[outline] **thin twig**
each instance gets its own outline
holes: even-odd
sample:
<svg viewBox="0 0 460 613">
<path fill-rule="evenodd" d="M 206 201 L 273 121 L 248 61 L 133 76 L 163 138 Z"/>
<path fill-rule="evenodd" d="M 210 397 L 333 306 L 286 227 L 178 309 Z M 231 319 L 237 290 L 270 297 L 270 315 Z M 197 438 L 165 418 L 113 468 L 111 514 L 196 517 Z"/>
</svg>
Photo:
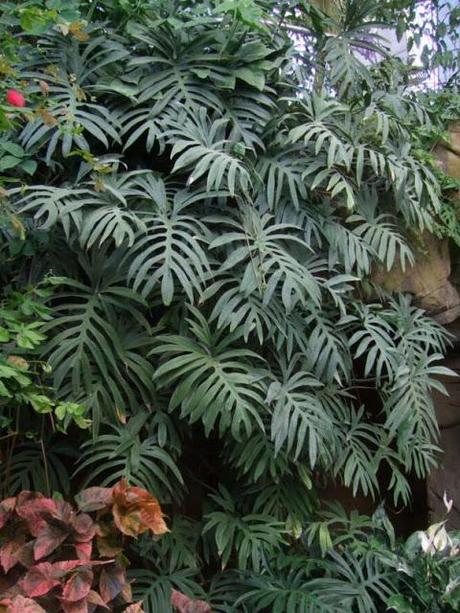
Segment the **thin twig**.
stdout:
<svg viewBox="0 0 460 613">
<path fill-rule="evenodd" d="M 44 444 L 43 440 L 44 432 L 45 419 L 43 415 L 42 419 L 40 445 L 43 459 L 45 475 L 46 487 L 48 497 L 51 495 L 51 489 L 49 476 L 48 465 Z"/>
<path fill-rule="evenodd" d="M 13 432 L 11 433 L 6 435 L 0 436 L 0 441 L 3 440 L 7 439 L 14 436 L 17 436 L 18 432 Z"/>
<path fill-rule="evenodd" d="M 41 450 L 43 459 L 45 474 L 46 488 L 46 492 L 49 497 L 51 494 L 51 490 L 49 477 L 48 466 L 45 449 L 44 446 L 43 440 L 41 437 L 40 442 Z"/>
</svg>

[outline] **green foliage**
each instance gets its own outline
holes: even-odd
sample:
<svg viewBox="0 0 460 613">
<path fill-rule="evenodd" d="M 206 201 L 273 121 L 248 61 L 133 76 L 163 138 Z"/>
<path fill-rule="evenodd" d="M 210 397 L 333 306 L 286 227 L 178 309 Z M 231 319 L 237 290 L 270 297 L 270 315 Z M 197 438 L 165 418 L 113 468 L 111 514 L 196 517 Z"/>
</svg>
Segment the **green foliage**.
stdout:
<svg viewBox="0 0 460 613">
<path fill-rule="evenodd" d="M 445 150 L 458 155 L 448 130 L 458 119 L 460 112 L 460 95 L 457 88 L 425 93 L 422 98 L 431 118 L 430 124 L 419 128 L 416 133 L 419 144 L 418 156 L 433 167 L 439 182 L 441 190 L 441 207 L 437 215 L 433 229 L 434 234 L 440 238 L 450 238 L 458 247 L 460 244 L 460 226 L 458 217 L 460 181 L 450 176 L 444 171 L 431 153 L 433 149 L 437 147 L 439 151 Z"/>
<path fill-rule="evenodd" d="M 272 611 L 292 613 L 303 611 L 314 613 L 338 613 L 345 605 L 349 611 L 374 612 L 390 609 L 400 613 L 408 612 L 419 613 L 429 611 L 446 612 L 459 610 L 458 570 L 459 562 L 458 536 L 445 532 L 444 523 L 433 525 L 425 532 L 415 532 L 405 542 L 395 540 L 389 520 L 380 508 L 372 518 L 361 517 L 355 513 L 348 517 L 341 508 L 335 507 L 310 531 L 308 542 L 311 548 L 319 544 L 316 526 L 322 526 L 331 531 L 332 538 L 326 548 L 328 552 L 323 558 L 307 555 L 303 546 L 294 554 L 277 556 L 263 571 L 232 576 L 232 593 L 241 611 Z M 221 578 L 214 589 L 217 611 L 228 610 L 218 605 L 216 596 L 225 585 Z"/>
<path fill-rule="evenodd" d="M 0 416 L 1 438 L 6 441 L 4 459 L 0 466 L 3 490 L 8 493 L 15 493 L 21 490 L 41 490 L 47 492 L 54 490 L 69 491 L 69 477 L 64 458 L 74 456 L 74 450 L 60 443 L 56 433 L 64 432 L 72 425 L 85 430 L 92 424 L 86 417 L 87 410 L 82 404 L 60 400 L 50 383 L 51 366 L 40 359 L 40 353 L 46 340 L 45 329 L 52 312 L 45 303 L 52 296 L 51 279 L 45 279 L 39 287 L 28 286 L 21 291 L 6 289 L 0 311 Z"/>
<path fill-rule="evenodd" d="M 192 337 L 174 335 L 158 337 L 159 345 L 153 351 L 164 356 L 166 360 L 155 372 L 155 378 L 162 387 L 177 383 L 170 400 L 170 409 L 181 407 L 181 416 L 188 416 L 191 424 L 200 418 L 208 435 L 218 420 L 220 435 L 230 428 L 235 439 L 239 441 L 241 429 L 247 434 L 251 432 L 255 423 L 261 424 L 257 406 L 263 406 L 263 399 L 254 368 L 251 364 L 251 360 L 257 361 L 261 359 L 257 354 L 247 349 L 232 348 L 230 344 L 236 335 L 219 334 L 215 336 L 203 316 L 196 309 L 191 312 L 195 318 L 187 320 Z"/>
<path fill-rule="evenodd" d="M 351 0 L 320 9 L 317 2 L 121 0 L 45 1 L 2 4 L 0 19 L 0 218 L 1 310 L 0 333 L 1 481 L 7 495 L 22 489 L 58 490 L 68 496 L 83 484 L 111 486 L 121 478 L 155 493 L 165 505 L 173 532 L 157 542 L 143 537 L 133 549 L 135 593 L 148 611 L 172 611 L 171 590 L 211 602 L 216 611 L 334 612 L 346 610 L 370 613 L 388 606 L 440 607 L 447 603 L 445 570 L 439 572 L 439 595 L 412 593 L 394 562 L 399 552 L 386 522 L 334 510 L 318 516 L 320 485 L 333 481 L 390 508 L 410 503 L 409 475 L 424 478 L 437 461 L 437 427 L 431 391 L 444 391 L 438 376 L 451 374 L 439 365 L 449 344 L 449 334 L 403 296 L 387 296 L 375 283 L 375 271 L 408 270 L 416 258 L 411 238 L 424 231 L 455 238 L 458 232 L 452 184 L 436 170 L 426 149 L 440 130 L 428 101 L 409 87 L 408 68 L 390 57 L 383 36 L 389 27 L 407 28 L 413 4 Z M 20 89 L 27 101 L 24 109 L 5 104 L 8 88 Z M 419 579 L 435 571 L 429 565 L 413 572 Z M 453 97 L 445 114 L 457 112 Z"/>
<path fill-rule="evenodd" d="M 221 487 L 219 494 L 210 496 L 218 510 L 212 512 L 205 516 L 206 522 L 203 529 L 203 535 L 211 531 L 223 569 L 227 566 L 232 554 L 236 552 L 238 568 L 244 570 L 249 567 L 258 572 L 266 559 L 272 557 L 283 542 L 282 538 L 283 525 L 268 515 L 255 513 L 242 516 L 238 514 L 234 501 L 228 491 Z"/>
<path fill-rule="evenodd" d="M 85 485 L 97 483 L 103 486 L 112 485 L 123 477 L 135 485 L 151 491 L 171 493 L 178 485 L 183 483 L 181 475 L 174 461 L 168 453 L 159 446 L 155 437 L 141 438 L 141 431 L 148 417 L 147 413 L 139 413 L 125 425 L 111 427 L 111 433 L 99 435 L 96 439 L 83 444 L 76 474 L 83 473 Z"/>
</svg>

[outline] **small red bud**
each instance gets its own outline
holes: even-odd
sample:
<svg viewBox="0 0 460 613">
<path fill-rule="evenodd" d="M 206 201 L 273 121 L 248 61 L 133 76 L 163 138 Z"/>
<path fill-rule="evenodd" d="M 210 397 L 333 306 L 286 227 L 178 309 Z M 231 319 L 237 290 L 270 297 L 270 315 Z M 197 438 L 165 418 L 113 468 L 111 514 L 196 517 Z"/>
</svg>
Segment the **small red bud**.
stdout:
<svg viewBox="0 0 460 613">
<path fill-rule="evenodd" d="M 14 89 L 10 89 L 7 91 L 6 98 L 7 102 L 12 106 L 18 107 L 22 107 L 21 108 L 26 106 L 26 101 L 24 97 L 21 93 Z"/>
</svg>

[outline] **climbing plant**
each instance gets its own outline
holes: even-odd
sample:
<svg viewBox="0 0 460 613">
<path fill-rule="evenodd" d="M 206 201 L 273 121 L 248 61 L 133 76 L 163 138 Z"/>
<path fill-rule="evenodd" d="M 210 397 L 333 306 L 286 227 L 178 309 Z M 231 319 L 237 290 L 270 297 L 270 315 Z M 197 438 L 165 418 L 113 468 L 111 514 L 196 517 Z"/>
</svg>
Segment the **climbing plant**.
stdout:
<svg viewBox="0 0 460 613">
<path fill-rule="evenodd" d="M 342 611 L 344 592 L 351 610 L 369 613 L 395 601 L 397 588 L 366 544 L 312 562 L 335 547 L 328 530 L 317 518 L 323 484 L 335 482 L 392 508 L 410 503 L 410 475 L 423 479 L 438 460 L 437 429 L 431 391 L 444 391 L 438 375 L 450 374 L 440 364 L 450 336 L 405 296 L 384 294 L 375 273 L 406 268 L 414 262 L 413 237 L 437 229 L 442 207 L 437 173 L 419 151 L 418 129 L 430 125 L 430 112 L 410 85 L 410 70 L 392 57 L 383 34 L 405 16 L 387 2 L 347 0 L 330 12 L 318 2 L 125 0 L 52 0 L 1 4 L 0 169 L 2 307 L 0 389 L 7 495 L 26 488 L 71 493 L 90 486 L 113 487 L 121 478 L 158 496 L 172 531 L 158 542 L 143 536 L 134 547 L 134 595 L 148 611 L 170 611 L 172 590 L 211 602 L 214 611 Z M 37 427 L 15 420 L 19 408 L 44 415 Z"/>
</svg>

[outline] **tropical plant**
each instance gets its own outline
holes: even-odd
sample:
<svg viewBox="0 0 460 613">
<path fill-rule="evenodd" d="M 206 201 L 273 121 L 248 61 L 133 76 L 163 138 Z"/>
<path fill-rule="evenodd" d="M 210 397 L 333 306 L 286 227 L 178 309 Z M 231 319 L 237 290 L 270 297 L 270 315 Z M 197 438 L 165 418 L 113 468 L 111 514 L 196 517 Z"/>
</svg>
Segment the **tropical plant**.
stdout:
<svg viewBox="0 0 460 613">
<path fill-rule="evenodd" d="M 336 3 L 259 0 L 36 0 L 3 4 L 0 10 L 0 131 L 0 273 L 3 281 L 0 341 L 6 352 L 0 363 L 2 483 L 9 497 L 26 488 L 70 495 L 89 485 L 111 487 L 121 479 L 156 493 L 170 515 L 174 533 L 157 542 L 144 537 L 131 548 L 135 595 L 149 612 L 210 606 L 216 611 L 336 611 L 377 612 L 396 593 L 386 558 L 369 547 L 352 545 L 369 529 L 371 520 L 339 513 L 321 519 L 319 485 L 336 482 L 377 504 L 395 507 L 409 503 L 411 475 L 423 479 L 438 461 L 437 426 L 431 392 L 444 390 L 438 376 L 451 373 L 440 365 L 451 337 L 405 295 L 388 296 L 378 285 L 376 271 L 405 270 L 413 264 L 420 235 L 447 227 L 445 191 L 428 156 L 421 155 L 422 131 L 432 126 L 429 104 L 410 87 L 410 68 L 390 56 L 384 35 L 388 28 L 408 29 L 415 2 L 348 0 Z"/>
<path fill-rule="evenodd" d="M 45 304 L 52 294 L 52 278 L 47 278 L 38 286 L 27 286 L 18 291 L 11 287 L 4 292 L 4 298 L 0 308 L 0 430 L 3 443 L 0 470 L 4 494 L 14 494 L 22 490 L 40 490 L 49 494 L 54 490 L 69 493 L 69 473 L 63 461 L 65 457 L 75 457 L 75 450 L 65 444 L 60 436 L 65 433 L 71 424 L 81 429 L 88 429 L 92 423 L 86 418 L 87 408 L 81 404 L 57 398 L 51 383 L 51 369 L 48 363 L 39 358 L 46 338 L 44 331 L 53 311 Z"/>
<path fill-rule="evenodd" d="M 68 502 L 47 498 L 40 493 L 23 491 L 16 497 L 7 498 L 0 503 L 0 563 L 3 569 L 1 610 L 10 613 L 20 609 L 40 612 L 58 610 L 68 613 L 79 609 L 94 610 L 99 607 L 115 610 L 132 601 L 130 585 L 126 578 L 126 561 L 120 555 L 123 547 L 120 535 L 136 536 L 148 530 L 159 536 L 167 530 L 158 501 L 146 491 L 135 487 L 129 487 L 123 481 L 110 488 L 92 488 L 82 491 L 78 497 L 79 513 Z M 138 604 L 122 608 L 126 612 L 143 611 Z M 96 521 L 88 512 L 97 512 Z"/>
<path fill-rule="evenodd" d="M 367 612 L 390 611 L 396 613 L 448 612 L 460 610 L 459 568 L 460 558 L 458 534 L 446 532 L 444 522 L 430 526 L 427 531 L 416 531 L 404 541 L 395 538 L 394 531 L 383 509 L 379 508 L 372 517 L 360 516 L 355 512 L 348 516 L 340 506 L 335 505 L 329 510 L 325 511 L 301 546 L 297 548 L 297 555 L 279 555 L 261 573 L 252 571 L 244 576 L 235 575 L 233 579 L 233 594 L 240 611 L 305 611 L 319 613 L 339 612 L 345 605 L 349 611 Z M 214 585 L 214 597 L 217 604 L 220 594 L 227 586 L 222 576 Z M 315 547 L 325 545 L 323 557 L 315 557 Z M 319 526 L 319 540 L 315 534 Z"/>
</svg>

